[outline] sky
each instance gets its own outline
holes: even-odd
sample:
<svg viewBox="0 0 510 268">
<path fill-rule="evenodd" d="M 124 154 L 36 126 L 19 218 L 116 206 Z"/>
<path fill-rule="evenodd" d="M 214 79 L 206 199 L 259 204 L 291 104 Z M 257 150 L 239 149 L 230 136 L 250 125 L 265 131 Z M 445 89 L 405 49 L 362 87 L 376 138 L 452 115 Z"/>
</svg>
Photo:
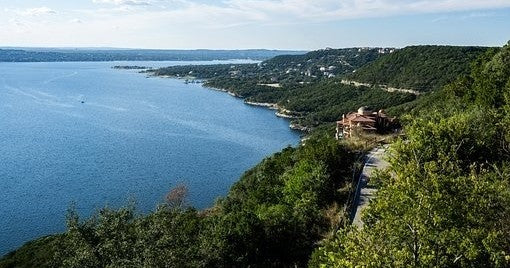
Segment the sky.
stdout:
<svg viewBox="0 0 510 268">
<path fill-rule="evenodd" d="M 131 48 L 186 49 L 208 48 L 213 49 L 244 49 L 253 48 L 310 50 L 328 47 L 402 47 L 410 45 L 431 44 L 501 46 L 510 40 L 510 0 L 208 0 L 18 0 L 14 1 L 0 0 L 0 46 L 59 47 L 108 47 Z"/>
</svg>

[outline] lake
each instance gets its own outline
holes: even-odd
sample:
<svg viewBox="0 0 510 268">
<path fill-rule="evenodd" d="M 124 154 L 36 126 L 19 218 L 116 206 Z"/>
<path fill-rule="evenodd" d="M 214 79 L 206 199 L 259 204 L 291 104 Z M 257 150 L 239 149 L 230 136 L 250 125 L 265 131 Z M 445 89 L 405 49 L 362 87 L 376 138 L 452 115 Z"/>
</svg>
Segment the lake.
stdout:
<svg viewBox="0 0 510 268">
<path fill-rule="evenodd" d="M 103 206 L 120 207 L 133 197 L 141 213 L 151 211 L 164 200 L 165 195 L 175 184 L 184 183 L 189 189 L 189 203 L 198 208 L 205 208 L 212 205 L 217 197 L 225 195 L 232 184 L 248 169 L 267 156 L 289 145 L 297 145 L 300 134 L 289 129 L 287 120 L 276 117 L 273 111 L 244 104 L 241 100 L 224 93 L 204 88 L 199 84 L 185 84 L 180 80 L 160 78 L 149 78 L 135 70 L 117 70 L 110 67 L 118 65 L 164 66 L 186 64 L 191 62 L 73 62 L 69 63 L 0 63 L 0 227 L 0 256 L 37 237 L 64 231 L 66 210 L 74 202 L 79 213 L 86 217 Z M 193 62 L 193 64 L 205 64 L 211 62 Z"/>
</svg>

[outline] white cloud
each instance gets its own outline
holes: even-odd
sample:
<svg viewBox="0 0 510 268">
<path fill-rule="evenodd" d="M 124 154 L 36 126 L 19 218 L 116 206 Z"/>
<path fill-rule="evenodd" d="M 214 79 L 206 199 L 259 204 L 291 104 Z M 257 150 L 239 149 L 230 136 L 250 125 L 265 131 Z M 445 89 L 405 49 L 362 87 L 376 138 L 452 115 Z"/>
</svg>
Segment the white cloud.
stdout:
<svg viewBox="0 0 510 268">
<path fill-rule="evenodd" d="M 8 22 L 16 26 L 20 27 L 24 27 L 26 25 L 23 23 L 18 19 L 14 18 L 11 19 L 10 18 Z"/>
<path fill-rule="evenodd" d="M 47 7 L 38 7 L 36 8 L 32 8 L 22 11 L 18 13 L 25 16 L 36 16 L 47 15 L 56 14 L 56 11 Z"/>
<path fill-rule="evenodd" d="M 120 5 L 137 6 L 150 5 L 150 1 L 146 0 L 93 0 L 93 3 L 104 4 Z"/>
<path fill-rule="evenodd" d="M 369 18 L 428 13 L 445 13 L 459 11 L 474 11 L 510 7 L 510 0 L 384 0 L 224 0 L 220 2 L 213 1 L 209 2 L 199 2 L 192 0 L 92 0 L 93 3 L 114 5 L 116 8 L 90 10 L 91 13 L 100 11 L 104 16 L 110 12 L 112 16 L 116 16 L 118 12 L 136 11 L 136 13 L 144 12 L 150 17 L 160 17 L 166 21 L 175 21 L 182 20 L 190 22 L 201 22 L 206 28 L 221 28 L 232 27 L 254 23 L 273 24 L 296 24 L 314 22 L 337 21 L 349 19 Z M 147 6 L 141 12 L 136 6 Z M 173 19 L 168 17 L 173 15 Z"/>
<path fill-rule="evenodd" d="M 406 15 L 411 14 L 479 10 L 498 8 L 510 7 L 510 0 L 475 0 L 471 1 L 463 0 L 316 0 L 312 1 L 306 0 L 228 0 L 224 2 L 230 8 L 248 12 L 261 13 L 271 19 L 281 20 L 282 18 L 287 20 L 304 19 L 315 21 L 351 19 L 373 17 L 382 17 L 396 15 Z"/>
</svg>

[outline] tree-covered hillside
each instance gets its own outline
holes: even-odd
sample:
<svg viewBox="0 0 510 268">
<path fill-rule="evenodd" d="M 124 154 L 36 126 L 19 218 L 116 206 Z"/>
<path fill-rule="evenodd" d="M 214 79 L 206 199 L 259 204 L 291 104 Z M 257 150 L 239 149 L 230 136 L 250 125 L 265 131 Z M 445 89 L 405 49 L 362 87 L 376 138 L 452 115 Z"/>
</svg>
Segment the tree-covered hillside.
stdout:
<svg viewBox="0 0 510 268">
<path fill-rule="evenodd" d="M 310 263 L 310 267 L 510 267 L 510 47 L 510 43 L 499 52 L 489 51 L 475 62 L 470 74 L 460 77 L 443 89 L 443 96 L 436 105 L 417 106 L 419 115 L 409 119 L 405 127 L 406 137 L 393 145 L 389 156 L 390 166 L 388 170 L 380 174 L 374 184 L 380 188 L 375 198 L 363 215 L 365 224 L 364 229 L 348 228 L 340 230 L 334 239 L 326 241 Z"/>
<path fill-rule="evenodd" d="M 300 55 L 280 55 L 264 61 L 259 64 L 204 65 L 200 66 L 193 65 L 183 66 L 173 66 L 159 69 L 154 72 L 157 75 L 163 75 L 184 77 L 189 76 L 195 77 L 201 79 L 208 79 L 217 77 L 226 78 L 240 78 L 244 79 L 253 78 L 257 78 L 257 83 L 264 84 L 272 83 L 287 84 L 293 84 L 301 82 L 309 82 L 316 81 L 326 78 L 330 78 L 349 73 L 358 68 L 366 64 L 375 60 L 386 53 L 395 50 L 390 48 L 361 48 L 329 49 L 329 48 L 310 52 Z"/>
<path fill-rule="evenodd" d="M 351 80 L 378 85 L 386 85 L 391 87 L 418 90 L 423 92 L 439 89 L 459 76 L 469 73 L 469 64 L 482 54 L 489 48 L 479 47 L 432 46 L 410 46 L 396 51 L 364 66 L 347 77 Z"/>
<path fill-rule="evenodd" d="M 327 48 L 327 49 L 312 51 L 302 55 L 280 55 L 265 61 L 261 65 L 265 72 L 269 72 L 277 77 L 282 76 L 283 72 L 285 78 L 278 80 L 283 80 L 287 79 L 291 81 L 297 76 L 303 75 L 310 77 L 332 77 L 349 73 L 358 68 L 377 59 L 385 53 L 393 52 L 394 48 L 356 48 L 334 49 Z"/>
</svg>

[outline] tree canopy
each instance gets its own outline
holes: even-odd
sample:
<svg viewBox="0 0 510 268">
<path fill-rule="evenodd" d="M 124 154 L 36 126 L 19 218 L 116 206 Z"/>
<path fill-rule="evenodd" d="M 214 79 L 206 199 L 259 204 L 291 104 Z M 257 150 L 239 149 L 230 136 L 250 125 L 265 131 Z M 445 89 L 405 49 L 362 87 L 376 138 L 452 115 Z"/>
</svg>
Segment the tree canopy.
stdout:
<svg viewBox="0 0 510 268">
<path fill-rule="evenodd" d="M 435 106 L 420 111 L 422 115 L 412 119 L 406 127 L 406 137 L 393 145 L 389 159 L 390 168 L 378 176 L 377 183 L 380 188 L 375 198 L 364 214 L 365 227 L 361 229 L 347 228 L 339 231 L 334 239 L 327 241 L 323 247 L 315 253 L 311 266 L 328 267 L 394 267 L 508 267 L 510 263 L 510 161 L 508 132 L 510 128 L 508 122 L 510 63 L 510 45 L 498 52 L 490 51 L 473 65 L 472 73 L 460 78 L 446 88 L 448 99 L 443 100 L 441 107 Z"/>
<path fill-rule="evenodd" d="M 469 64 L 489 49 L 488 48 L 480 47 L 431 46 L 409 46 L 380 58 L 362 67 L 354 73 L 349 75 L 349 79 L 372 84 L 380 84 L 398 88 L 412 89 L 424 92 L 432 90 L 437 90 L 456 79 L 459 75 L 464 75 L 469 73 Z"/>
</svg>

